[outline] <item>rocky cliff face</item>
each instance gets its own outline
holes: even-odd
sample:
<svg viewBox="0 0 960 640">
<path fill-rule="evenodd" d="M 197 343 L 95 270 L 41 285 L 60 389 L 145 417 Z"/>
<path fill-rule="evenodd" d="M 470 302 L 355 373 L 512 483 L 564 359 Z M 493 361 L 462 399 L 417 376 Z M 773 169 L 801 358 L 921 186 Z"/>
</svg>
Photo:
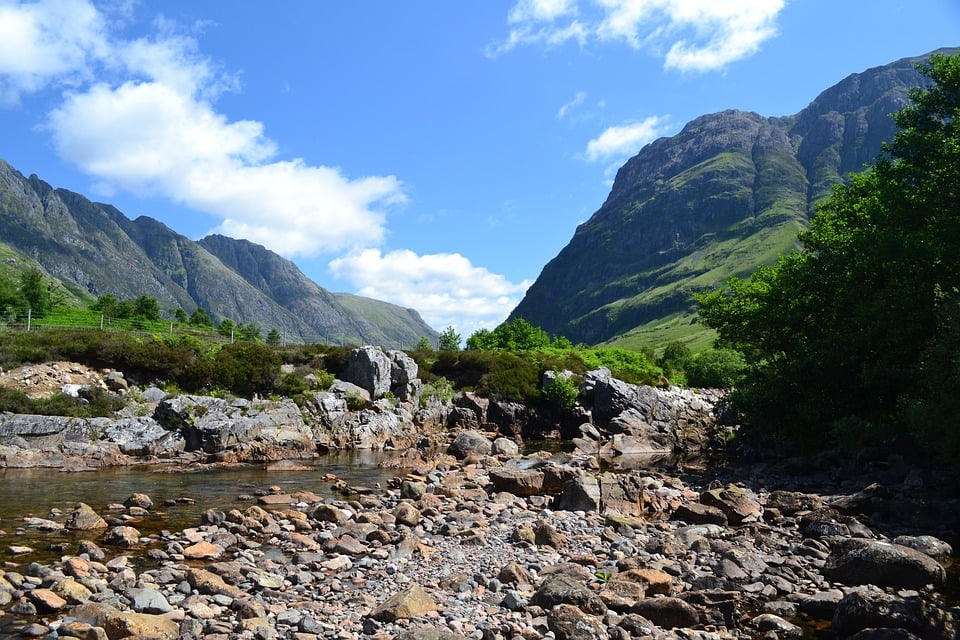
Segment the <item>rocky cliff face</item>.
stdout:
<svg viewBox="0 0 960 640">
<path fill-rule="evenodd" d="M 906 104 L 908 91 L 925 81 L 914 66 L 925 57 L 905 59 L 851 76 L 819 95 L 807 108 L 793 116 L 772 118 L 740 111 L 726 111 L 701 117 L 687 124 L 679 134 L 650 143 L 620 169 L 606 202 L 574 235 L 569 244 L 545 268 L 510 317 L 519 317 L 575 342 L 602 343 L 644 325 L 676 315 L 694 318 L 693 293 L 714 287 L 731 275 L 746 275 L 762 264 L 769 264 L 796 245 L 796 232 L 805 226 L 816 205 L 832 188 L 871 161 L 896 131 L 890 115 Z"/>
<path fill-rule="evenodd" d="M 181 307 L 189 313 L 200 306 L 216 317 L 260 325 L 266 331 L 274 328 L 291 338 L 311 342 L 397 344 L 413 345 L 421 337 L 436 338 L 437 334 L 415 312 L 379 301 L 365 299 L 363 308 L 342 304 L 336 296 L 308 279 L 293 263 L 256 244 L 213 235 L 196 243 L 148 216 L 131 220 L 111 205 L 94 203 L 78 193 L 53 188 L 35 176 L 25 178 L 8 164 L 0 160 L 0 236 L 9 247 L 28 258 L 72 289 L 95 297 L 109 293 L 123 299 L 145 294 L 157 299 L 162 309 Z"/>
</svg>

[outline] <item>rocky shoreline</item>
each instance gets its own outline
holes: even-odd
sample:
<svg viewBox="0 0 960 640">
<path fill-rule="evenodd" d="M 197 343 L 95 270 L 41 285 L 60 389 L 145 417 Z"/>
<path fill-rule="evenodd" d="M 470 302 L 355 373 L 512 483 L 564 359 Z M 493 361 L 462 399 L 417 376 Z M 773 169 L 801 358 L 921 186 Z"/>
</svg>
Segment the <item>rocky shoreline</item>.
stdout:
<svg viewBox="0 0 960 640">
<path fill-rule="evenodd" d="M 511 454 L 509 443 L 462 431 L 443 455 L 405 456 L 396 463 L 407 468 L 384 488 L 360 488 L 335 482 L 330 496 L 264 487 L 229 511 L 206 511 L 194 528 L 141 535 L 137 524 L 157 510 L 148 495 L 130 495 L 123 504 L 94 509 L 82 503 L 58 520 L 25 519 L 23 528 L 4 536 L 6 562 L 0 574 L 0 604 L 9 634 L 24 637 L 273 639 L 435 638 L 489 640 L 584 640 L 596 638 L 727 639 L 766 638 L 953 639 L 957 632 L 956 573 L 946 573 L 952 551 L 945 539 L 956 525 L 957 501 L 917 503 L 929 476 L 888 467 L 872 483 L 850 493 L 834 493 L 866 479 L 839 481 L 820 471 L 795 476 L 767 463 L 738 469 L 607 472 L 596 469 L 596 460 L 582 455 Z M 72 532 L 59 560 L 41 564 L 17 539 L 43 528 Z M 821 492 L 786 490 L 777 485 L 821 485 Z M 732 472 L 750 482 L 727 481 Z"/>
<path fill-rule="evenodd" d="M 118 417 L 85 419 L 0 414 L 0 465 L 78 470 L 162 462 L 172 469 L 256 462 L 282 472 L 328 448 L 366 448 L 396 452 L 388 466 L 398 475 L 385 486 L 357 487 L 331 477 L 329 496 L 275 486 L 239 494 L 232 510 L 207 510 L 193 527 L 159 529 L 167 496 L 116 496 L 123 504 L 79 504 L 69 513 L 23 514 L 22 526 L 0 534 L 5 563 L 0 570 L 0 635 L 27 637 L 296 640 L 372 638 L 510 640 L 819 638 L 868 640 L 955 639 L 958 631 L 960 586 L 951 545 L 960 543 L 960 502 L 936 473 L 909 465 L 896 451 L 866 452 L 858 460 L 839 457 L 694 465 L 689 457 L 721 449 L 726 432 L 715 417 L 716 392 L 639 387 L 617 380 L 603 369 L 586 374 L 578 406 L 564 419 L 544 428 L 521 406 L 460 393 L 447 403 L 425 395 L 414 364 L 403 353 L 359 348 L 344 377 L 298 406 L 288 399 L 232 399 L 167 394 L 157 387 L 135 388 L 114 371 L 103 382 L 132 399 Z M 519 442 L 534 436 L 572 440 L 574 452 L 521 454 Z M 627 463 L 682 459 L 655 467 Z"/>
</svg>

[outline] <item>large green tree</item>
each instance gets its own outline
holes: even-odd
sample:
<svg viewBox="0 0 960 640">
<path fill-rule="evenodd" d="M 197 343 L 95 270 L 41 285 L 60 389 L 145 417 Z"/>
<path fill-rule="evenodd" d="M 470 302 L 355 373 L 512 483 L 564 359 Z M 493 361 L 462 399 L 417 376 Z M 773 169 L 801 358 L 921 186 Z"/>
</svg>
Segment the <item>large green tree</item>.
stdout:
<svg viewBox="0 0 960 640">
<path fill-rule="evenodd" d="M 761 268 L 749 280 L 731 279 L 725 288 L 700 296 L 702 321 L 718 330 L 720 346 L 738 348 L 746 357 L 750 370 L 733 399 L 756 434 L 779 436 L 782 440 L 820 447 L 840 441 L 853 445 L 892 434 L 902 427 L 904 402 L 924 404 L 924 394 L 930 391 L 930 350 L 954 343 L 940 335 L 954 325 L 943 322 L 944 307 L 957 299 L 960 281 L 960 57 L 934 56 L 920 68 L 934 83 L 910 93 L 911 103 L 893 117 L 900 130 L 872 167 L 836 190 L 818 209 L 809 229 L 800 236 L 803 249 L 783 257 L 776 266 Z M 949 428 L 957 435 L 956 413 Z"/>
</svg>

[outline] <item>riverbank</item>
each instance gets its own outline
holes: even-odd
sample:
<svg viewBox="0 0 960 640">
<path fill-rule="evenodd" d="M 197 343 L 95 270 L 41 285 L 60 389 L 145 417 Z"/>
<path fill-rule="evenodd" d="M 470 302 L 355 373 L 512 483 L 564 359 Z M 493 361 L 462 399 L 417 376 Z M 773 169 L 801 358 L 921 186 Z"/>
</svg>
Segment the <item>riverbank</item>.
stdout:
<svg viewBox="0 0 960 640">
<path fill-rule="evenodd" d="M 328 491 L 304 492 L 289 483 L 243 488 L 233 508 L 205 510 L 192 526 L 170 529 L 157 517 L 168 508 L 146 496 L 116 496 L 117 506 L 99 504 L 39 519 L 68 529 L 39 533 L 43 524 L 31 519 L 2 538 L 6 560 L 0 580 L 0 618 L 8 635 L 118 639 L 128 637 L 247 639 L 468 638 L 491 640 L 674 638 L 911 638 L 956 638 L 958 614 L 948 538 L 960 511 L 955 500 L 937 495 L 936 476 L 886 463 L 845 477 L 848 467 L 795 463 L 600 473 L 594 459 L 584 455 L 495 453 L 499 448 L 475 433 L 443 455 L 407 455 L 397 462 L 397 478 L 378 487 L 330 481 Z M 57 539 L 54 559 L 38 561 L 44 534 Z M 24 534 L 39 542 L 34 550 L 17 549 Z"/>
</svg>

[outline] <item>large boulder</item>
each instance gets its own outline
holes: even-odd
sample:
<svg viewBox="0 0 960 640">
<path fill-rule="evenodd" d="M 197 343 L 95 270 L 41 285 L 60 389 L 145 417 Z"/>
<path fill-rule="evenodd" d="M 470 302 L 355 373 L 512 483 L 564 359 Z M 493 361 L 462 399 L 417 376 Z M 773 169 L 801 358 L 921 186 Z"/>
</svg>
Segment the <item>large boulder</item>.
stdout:
<svg viewBox="0 0 960 640">
<path fill-rule="evenodd" d="M 833 580 L 851 585 L 873 585 L 909 589 L 918 589 L 930 584 L 936 586 L 943 584 L 947 575 L 941 564 L 926 554 L 911 548 L 891 543 L 866 539 L 855 538 L 841 541 L 827 557 L 823 572 Z"/>
<path fill-rule="evenodd" d="M 396 398 L 402 401 L 417 399 L 422 389 L 422 382 L 418 377 L 418 365 L 412 358 L 402 351 L 392 350 L 387 352 L 391 362 L 390 379 L 390 389 Z"/>
<path fill-rule="evenodd" d="M 392 363 L 391 358 L 378 347 L 367 346 L 352 350 L 348 359 L 346 368 L 342 376 L 343 380 L 354 384 L 368 391 L 373 399 L 379 398 L 391 390 L 391 383 Z"/>
<path fill-rule="evenodd" d="M 492 447 L 492 441 L 485 436 L 475 431 L 469 430 L 459 432 L 448 448 L 448 453 L 459 459 L 463 459 L 471 455 L 487 455 L 491 453 Z"/>
</svg>

